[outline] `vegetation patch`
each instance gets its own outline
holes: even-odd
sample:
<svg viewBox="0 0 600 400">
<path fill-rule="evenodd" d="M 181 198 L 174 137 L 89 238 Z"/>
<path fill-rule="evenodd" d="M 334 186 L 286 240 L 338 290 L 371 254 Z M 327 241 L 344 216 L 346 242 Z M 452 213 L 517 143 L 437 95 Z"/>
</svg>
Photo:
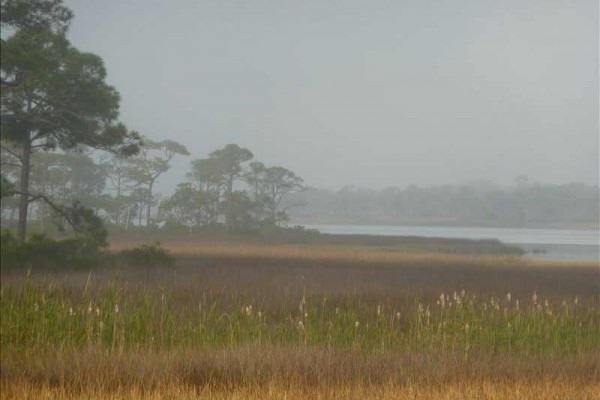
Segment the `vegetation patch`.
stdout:
<svg viewBox="0 0 600 400">
<path fill-rule="evenodd" d="M 31 234 L 28 240 L 24 242 L 17 240 L 9 230 L 2 230 L 0 238 L 1 242 L 0 257 L 3 269 L 44 269 L 49 270 L 90 268 L 105 264 L 109 259 L 108 255 L 93 241 L 86 237 L 75 237 L 58 240 L 42 234 Z"/>
<path fill-rule="evenodd" d="M 119 253 L 118 254 L 123 261 L 128 265 L 136 267 L 175 267 L 175 258 L 170 254 L 168 250 L 161 246 L 160 242 L 158 241 L 152 244 L 142 244 L 130 249 L 124 250 Z"/>
<path fill-rule="evenodd" d="M 157 242 L 150 244 L 141 244 L 135 247 L 116 253 L 106 252 L 103 246 L 98 246 L 96 242 L 85 236 L 77 236 L 64 239 L 56 239 L 43 234 L 34 233 L 30 235 L 27 241 L 21 242 L 9 230 L 2 230 L 0 238 L 1 245 L 0 250 L 0 259 L 3 270 L 24 270 L 28 269 L 54 271 L 65 271 L 81 269 L 90 269 L 124 263 L 127 267 L 175 267 L 175 258 Z"/>
</svg>

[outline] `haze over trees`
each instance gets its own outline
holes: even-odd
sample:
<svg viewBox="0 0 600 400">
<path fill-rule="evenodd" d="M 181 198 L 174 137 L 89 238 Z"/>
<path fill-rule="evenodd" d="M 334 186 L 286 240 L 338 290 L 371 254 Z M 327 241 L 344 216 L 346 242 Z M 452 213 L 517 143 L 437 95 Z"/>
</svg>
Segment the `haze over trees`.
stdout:
<svg viewBox="0 0 600 400">
<path fill-rule="evenodd" d="M 17 236 L 21 242 L 26 238 L 28 221 L 35 220 L 38 229 L 45 233 L 50 219 L 71 223 L 81 222 L 83 216 L 93 219 L 96 227 L 102 220 L 128 229 L 137 218 L 137 225 L 151 226 L 157 221 L 198 229 L 223 225 L 228 233 L 254 231 L 265 226 L 275 226 L 287 220 L 286 210 L 280 208 L 282 197 L 302 189 L 302 180 L 283 167 L 266 167 L 261 163 L 246 164 L 254 157 L 250 150 L 231 144 L 210 153 L 207 158 L 193 161 L 188 175 L 189 181 L 181 183 L 174 194 L 161 202 L 155 191 L 157 182 L 170 167 L 174 157 L 191 155 L 183 144 L 170 140 L 152 140 L 126 128 L 118 119 L 120 96 L 116 89 L 106 83 L 107 72 L 101 58 L 94 54 L 80 51 L 71 45 L 66 35 L 73 13 L 58 0 L 13 1 L 2 0 L 1 124 L 2 196 L 3 225 L 12 226 L 16 216 Z M 242 185 L 253 188 L 248 192 Z"/>
<path fill-rule="evenodd" d="M 249 171 L 245 174 L 246 182 L 250 185 L 255 199 L 258 199 L 262 207 L 261 211 L 269 221 L 276 222 L 282 220 L 287 220 L 286 210 L 292 207 L 301 205 L 301 203 L 295 203 L 287 204 L 285 208 L 281 209 L 282 202 L 288 195 L 301 192 L 304 189 L 302 183 L 304 181 L 293 172 L 283 167 L 266 167 L 262 162 L 252 162 L 249 166 Z"/>
<path fill-rule="evenodd" d="M 255 157 L 249 149 L 241 148 L 234 144 L 230 144 L 221 149 L 216 150 L 209 154 L 208 163 L 210 170 L 218 183 L 218 190 L 223 192 L 222 196 L 224 200 L 225 216 L 225 223 L 229 233 L 234 229 L 235 221 L 234 206 L 234 201 L 241 202 L 244 200 L 241 194 L 235 195 L 233 189 L 234 183 L 242 177 L 243 171 L 243 164 Z M 243 211 L 242 209 L 237 211 Z"/>
<path fill-rule="evenodd" d="M 563 227 L 567 226 L 596 227 L 600 218 L 600 194 L 599 187 L 576 183 L 558 185 L 531 183 L 521 178 L 516 180 L 515 185 L 508 187 L 500 186 L 485 182 L 424 187 L 413 185 L 404 188 L 390 187 L 379 190 L 347 186 L 337 191 L 313 188 L 309 188 L 301 193 L 289 197 L 286 201 L 302 203 L 306 206 L 290 209 L 292 219 L 301 223 L 332 223 L 429 225 L 531 227 Z"/>
<path fill-rule="evenodd" d="M 248 163 L 252 155 L 250 150 L 231 144 L 212 152 L 206 158 L 191 160 L 187 181 L 179 183 L 173 195 L 162 197 L 153 190 L 163 173 L 170 169 L 173 157 L 190 155 L 184 145 L 168 140 L 156 142 L 144 138 L 139 154 L 127 158 L 115 152 L 106 156 L 97 152 L 51 150 L 34 152 L 31 159 L 30 191 L 56 205 L 68 205 L 75 201 L 93 211 L 110 227 L 127 230 L 134 226 L 148 226 L 159 222 L 161 226 L 168 224 L 171 229 L 184 228 L 189 231 L 210 230 L 223 230 L 230 233 L 249 232 L 284 225 L 288 220 L 289 203 L 284 208 L 282 201 L 288 196 L 303 190 L 302 179 L 284 167 L 267 167 L 261 162 Z M 8 143 L 2 147 L 3 176 L 7 185 L 18 186 L 20 177 L 20 165 L 13 163 L 15 150 Z M 28 217 L 41 232 L 46 231 L 54 209 L 45 202 L 34 202 L 31 207 L 34 213 Z M 10 226 L 18 213 L 19 202 L 13 191 L 2 197 L 2 217 L 4 225 Z"/>
<path fill-rule="evenodd" d="M 10 36 L 2 38 L 1 77 L 1 136 L 4 152 L 11 155 L 12 166 L 18 168 L 19 190 L 13 192 L 19 195 L 17 235 L 21 241 L 25 241 L 29 203 L 36 200 L 47 200 L 38 193 L 32 192 L 30 183 L 32 156 L 37 152 L 57 149 L 70 150 L 84 147 L 100 149 L 125 155 L 136 153 L 138 146 L 138 136 L 127 131 L 126 127 L 118 121 L 119 95 L 116 89 L 105 83 L 106 72 L 101 58 L 91 53 L 82 52 L 70 45 L 65 34 L 72 16 L 71 12 L 58 1 L 45 1 L 19 2 L 2 0 L 2 32 L 13 32 Z"/>
<path fill-rule="evenodd" d="M 47 231 L 50 221 L 75 222 L 73 211 L 85 208 L 111 226 L 128 230 L 133 226 L 167 225 L 188 230 L 222 229 L 230 233 L 249 232 L 285 225 L 291 219 L 304 222 L 379 223 L 447 225 L 528 226 L 593 226 L 599 220 L 598 187 L 580 184 L 548 185 L 532 184 L 521 178 L 510 188 L 487 184 L 393 187 L 375 190 L 347 186 L 337 191 L 313 188 L 306 190 L 302 179 L 286 167 L 266 165 L 255 159 L 251 150 L 232 143 L 210 152 L 203 158 L 195 158 L 184 144 L 164 138 L 151 139 L 129 129 L 118 119 L 120 97 L 117 89 L 106 83 L 107 72 L 100 56 L 79 50 L 70 44 L 66 34 L 74 14 L 58 0 L 38 0 L 24 1 L 2 0 L 1 112 L 1 186 L 3 226 L 15 227 L 19 240 L 25 240 L 28 221 L 35 221 L 36 230 Z M 160 194 L 160 183 L 176 157 L 192 157 L 189 169 L 173 193 Z"/>
<path fill-rule="evenodd" d="M 120 98 L 117 90 L 105 83 L 107 73 L 99 56 L 77 50 L 68 41 L 66 34 L 73 13 L 59 1 L 47 0 L 24 2 L 4 0 L 2 4 L 2 28 L 11 34 L 2 38 L 2 149 L 2 211 L 3 225 L 12 226 L 16 216 L 17 237 L 25 241 L 28 221 L 34 220 L 38 229 L 44 232 L 48 229 L 48 219 L 68 219 L 70 211 L 84 207 L 93 214 L 117 227 L 128 229 L 132 225 L 151 225 L 158 220 L 165 223 L 199 229 L 224 226 L 227 232 L 253 231 L 265 226 L 275 226 L 287 220 L 286 210 L 280 208 L 282 197 L 302 189 L 302 180 L 283 167 L 266 167 L 261 163 L 247 164 L 254 157 L 250 150 L 231 144 L 212 152 L 204 159 L 193 160 L 188 176 L 189 182 L 181 182 L 174 194 L 161 201 L 155 192 L 157 183 L 165 172 L 169 170 L 174 157 L 191 155 L 184 145 L 171 140 L 152 140 L 128 129 L 117 120 Z M 253 189 L 249 191 L 243 189 L 244 185 Z"/>
<path fill-rule="evenodd" d="M 145 202 L 146 212 L 146 225 L 151 225 L 151 209 L 154 203 L 153 189 L 159 177 L 164 173 L 170 169 L 170 162 L 176 155 L 187 156 L 189 155 L 187 148 L 181 144 L 171 140 L 165 140 L 157 142 L 144 138 L 139 154 L 130 160 L 129 176 L 137 183 L 137 187 L 143 189 L 146 196 Z"/>
</svg>

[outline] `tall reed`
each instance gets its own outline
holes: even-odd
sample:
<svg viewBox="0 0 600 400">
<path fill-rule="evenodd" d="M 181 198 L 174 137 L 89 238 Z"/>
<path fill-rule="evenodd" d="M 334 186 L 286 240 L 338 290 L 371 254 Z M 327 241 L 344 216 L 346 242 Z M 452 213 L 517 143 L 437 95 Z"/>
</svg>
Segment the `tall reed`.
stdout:
<svg viewBox="0 0 600 400">
<path fill-rule="evenodd" d="M 146 348 L 163 349 L 186 347 L 200 349 L 231 348 L 246 345 L 307 346 L 368 351 L 406 351 L 501 352 L 540 355 L 572 354 L 600 350 L 600 319 L 598 309 L 592 304 L 583 304 L 576 298 L 553 300 L 538 298 L 535 292 L 529 299 L 517 299 L 509 293 L 502 298 L 479 298 L 463 291 L 440 295 L 437 300 L 422 300 L 415 296 L 401 303 L 388 302 L 374 305 L 351 293 L 344 298 L 305 294 L 294 303 L 264 304 L 259 296 L 248 294 L 225 294 L 201 292 L 175 304 L 176 292 L 165 292 L 158 289 L 132 289 L 114 286 L 92 293 L 76 292 L 51 284 L 36 285 L 28 283 L 20 287 L 3 286 L 0 295 L 0 341 L 2 348 L 14 349 L 99 346 L 112 349 Z"/>
</svg>

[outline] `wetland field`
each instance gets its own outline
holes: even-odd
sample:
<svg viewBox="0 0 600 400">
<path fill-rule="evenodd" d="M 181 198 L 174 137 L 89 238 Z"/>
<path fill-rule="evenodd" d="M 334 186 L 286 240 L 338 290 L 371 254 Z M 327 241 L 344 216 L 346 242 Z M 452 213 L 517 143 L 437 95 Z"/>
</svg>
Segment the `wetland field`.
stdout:
<svg viewBox="0 0 600 400">
<path fill-rule="evenodd" d="M 347 399 L 373 398 L 416 399 L 528 399 L 597 398 L 600 391 L 600 348 L 599 267 L 597 263 L 530 260 L 514 254 L 487 255 L 463 245 L 464 252 L 446 253 L 445 243 L 421 245 L 383 242 L 361 245 L 332 240 L 321 243 L 266 242 L 217 238 L 176 238 L 163 243 L 175 260 L 174 267 L 110 265 L 89 270 L 78 268 L 7 270 L 2 272 L 1 303 L 1 386 L 3 398 L 98 399 L 238 398 Z M 111 252 L 137 245 L 139 240 L 112 240 Z"/>
</svg>

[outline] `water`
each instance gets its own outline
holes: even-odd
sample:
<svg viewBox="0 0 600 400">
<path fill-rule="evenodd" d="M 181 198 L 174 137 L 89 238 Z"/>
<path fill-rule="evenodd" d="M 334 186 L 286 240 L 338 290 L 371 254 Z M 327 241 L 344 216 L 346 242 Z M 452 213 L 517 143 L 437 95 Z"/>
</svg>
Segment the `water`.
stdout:
<svg viewBox="0 0 600 400">
<path fill-rule="evenodd" d="M 310 225 L 305 228 L 316 229 L 324 233 L 337 234 L 358 234 L 396 236 L 411 236 L 457 238 L 474 239 L 497 239 L 504 243 L 517 245 L 523 248 L 529 257 L 543 259 L 573 260 L 582 261 L 600 261 L 600 230 L 543 229 L 489 228 L 410 226 L 316 224 Z"/>
</svg>

